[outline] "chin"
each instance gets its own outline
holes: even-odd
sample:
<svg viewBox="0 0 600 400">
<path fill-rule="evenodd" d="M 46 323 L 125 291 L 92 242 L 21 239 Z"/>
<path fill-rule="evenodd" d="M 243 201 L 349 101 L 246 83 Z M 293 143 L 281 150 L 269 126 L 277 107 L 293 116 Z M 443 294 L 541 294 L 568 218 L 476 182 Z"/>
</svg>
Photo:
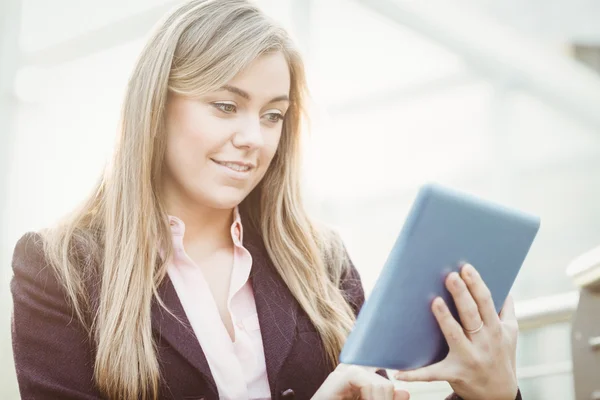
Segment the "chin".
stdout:
<svg viewBox="0 0 600 400">
<path fill-rule="evenodd" d="M 228 188 L 226 189 L 219 189 L 215 190 L 210 193 L 205 193 L 201 200 L 199 202 L 211 208 L 218 209 L 231 209 L 237 207 L 247 196 L 249 192 Z"/>
</svg>

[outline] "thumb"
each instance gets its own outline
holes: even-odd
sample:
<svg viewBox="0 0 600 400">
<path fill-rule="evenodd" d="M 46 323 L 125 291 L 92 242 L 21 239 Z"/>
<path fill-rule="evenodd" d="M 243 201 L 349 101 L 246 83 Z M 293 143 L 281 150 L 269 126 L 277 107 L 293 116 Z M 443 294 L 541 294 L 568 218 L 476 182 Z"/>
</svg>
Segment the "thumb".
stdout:
<svg viewBox="0 0 600 400">
<path fill-rule="evenodd" d="M 444 365 L 443 361 L 426 367 L 408 371 L 399 371 L 395 374 L 395 378 L 402 381 L 409 382 L 413 382 L 418 381 L 422 382 L 443 381 L 447 381 L 448 379 L 447 375 L 444 371 Z"/>
<path fill-rule="evenodd" d="M 409 392 L 406 391 L 401 389 L 395 389 L 394 394 L 393 400 L 408 400 L 410 399 L 410 395 Z"/>
<path fill-rule="evenodd" d="M 503 321 L 516 320 L 516 316 L 514 302 L 510 293 L 507 297 L 503 307 L 500 313 L 500 319 Z"/>
</svg>

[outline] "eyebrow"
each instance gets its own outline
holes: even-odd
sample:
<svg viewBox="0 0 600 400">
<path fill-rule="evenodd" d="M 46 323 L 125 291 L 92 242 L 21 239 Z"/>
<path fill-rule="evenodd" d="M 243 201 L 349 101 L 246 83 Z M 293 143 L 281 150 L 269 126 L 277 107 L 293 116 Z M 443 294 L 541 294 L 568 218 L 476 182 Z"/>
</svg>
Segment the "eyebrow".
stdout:
<svg viewBox="0 0 600 400">
<path fill-rule="evenodd" d="M 234 86 L 229 85 L 225 85 L 220 88 L 220 90 L 223 90 L 228 91 L 237 95 L 247 100 L 248 100 L 252 99 L 249 93 L 241 89 Z M 289 102 L 289 98 L 288 95 L 283 95 L 275 97 L 268 102 L 268 104 L 282 101 L 286 101 Z"/>
</svg>

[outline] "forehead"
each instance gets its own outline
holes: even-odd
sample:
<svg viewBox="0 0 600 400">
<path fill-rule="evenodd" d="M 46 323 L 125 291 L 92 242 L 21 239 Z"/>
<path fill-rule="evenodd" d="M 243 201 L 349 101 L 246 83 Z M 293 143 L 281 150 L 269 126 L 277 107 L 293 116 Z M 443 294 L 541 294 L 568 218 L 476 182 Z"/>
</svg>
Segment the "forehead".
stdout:
<svg viewBox="0 0 600 400">
<path fill-rule="evenodd" d="M 288 63 L 283 53 L 279 52 L 276 52 L 263 55 L 254 60 L 250 65 L 235 76 L 228 84 L 239 88 L 249 93 L 253 99 L 255 98 L 260 100 L 269 99 L 283 95 L 289 95 L 291 83 L 291 77 Z"/>
</svg>

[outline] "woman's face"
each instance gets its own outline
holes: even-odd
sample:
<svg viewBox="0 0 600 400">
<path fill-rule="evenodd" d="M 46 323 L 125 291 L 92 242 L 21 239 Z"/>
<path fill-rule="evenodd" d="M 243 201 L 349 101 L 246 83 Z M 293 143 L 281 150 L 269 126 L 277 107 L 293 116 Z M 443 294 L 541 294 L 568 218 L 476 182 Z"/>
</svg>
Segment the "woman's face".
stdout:
<svg viewBox="0 0 600 400">
<path fill-rule="evenodd" d="M 287 61 L 282 53 L 277 52 L 259 57 L 246 69 L 220 89 L 195 99 L 185 98 L 178 95 L 170 95 L 167 103 L 166 118 L 167 142 L 163 185 L 168 201 L 174 201 L 182 205 L 195 204 L 222 209 L 235 207 L 253 190 L 263 177 L 277 150 L 282 131 L 283 119 L 289 106 L 290 76 Z"/>
</svg>

